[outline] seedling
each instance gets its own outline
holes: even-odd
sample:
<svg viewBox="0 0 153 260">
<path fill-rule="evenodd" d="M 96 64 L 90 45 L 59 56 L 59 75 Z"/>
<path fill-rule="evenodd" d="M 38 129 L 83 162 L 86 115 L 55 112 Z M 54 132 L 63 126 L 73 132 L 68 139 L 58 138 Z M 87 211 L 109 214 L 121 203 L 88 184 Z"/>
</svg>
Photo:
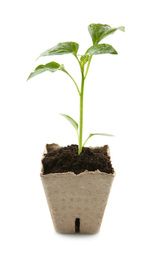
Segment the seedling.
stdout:
<svg viewBox="0 0 153 260">
<path fill-rule="evenodd" d="M 39 74 L 47 71 L 52 72 L 61 71 L 67 74 L 71 79 L 75 85 L 80 99 L 80 109 L 79 113 L 80 115 L 79 124 L 71 117 L 65 114 L 60 114 L 64 117 L 72 124 L 75 129 L 77 133 L 78 139 L 78 154 L 82 153 L 82 149 L 90 137 L 95 136 L 93 135 L 114 136 L 109 134 L 103 133 L 91 133 L 85 141 L 84 144 L 82 139 L 83 133 L 83 110 L 84 92 L 84 88 L 85 82 L 93 55 L 104 54 L 118 54 L 117 52 L 111 45 L 103 43 L 104 44 L 99 44 L 99 42 L 109 35 L 114 33 L 115 31 L 119 30 L 124 32 L 125 30 L 124 26 L 113 28 L 108 25 L 104 24 L 89 24 L 88 29 L 89 33 L 92 39 L 93 45 L 89 48 L 87 50 L 84 55 L 78 55 L 79 44 L 74 42 L 62 42 L 51 48 L 42 53 L 39 57 L 56 55 L 71 54 L 76 58 L 79 64 L 81 75 L 81 86 L 79 89 L 78 85 L 72 76 L 68 72 L 65 68 L 63 64 L 61 65 L 53 61 L 46 64 L 37 66 L 34 71 L 29 75 L 28 80 L 35 76 Z"/>
</svg>

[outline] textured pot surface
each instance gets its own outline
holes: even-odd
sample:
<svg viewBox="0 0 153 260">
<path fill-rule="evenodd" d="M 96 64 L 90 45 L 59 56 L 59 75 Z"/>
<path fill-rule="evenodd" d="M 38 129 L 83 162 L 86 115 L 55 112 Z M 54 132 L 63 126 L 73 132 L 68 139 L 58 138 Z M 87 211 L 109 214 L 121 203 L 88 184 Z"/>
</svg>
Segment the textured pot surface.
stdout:
<svg viewBox="0 0 153 260">
<path fill-rule="evenodd" d="M 115 174 L 116 173 L 111 174 L 105 173 L 98 170 L 93 172 L 91 171 L 86 171 L 81 173 L 77 175 L 73 172 L 59 173 L 43 174 L 43 168 L 42 166 L 41 177 L 48 204 L 52 218 L 55 230 L 60 233 L 75 233 L 77 232 L 81 233 L 90 234 L 97 233 L 100 229 L 101 224 L 104 212 L 107 202 L 111 187 Z"/>
</svg>

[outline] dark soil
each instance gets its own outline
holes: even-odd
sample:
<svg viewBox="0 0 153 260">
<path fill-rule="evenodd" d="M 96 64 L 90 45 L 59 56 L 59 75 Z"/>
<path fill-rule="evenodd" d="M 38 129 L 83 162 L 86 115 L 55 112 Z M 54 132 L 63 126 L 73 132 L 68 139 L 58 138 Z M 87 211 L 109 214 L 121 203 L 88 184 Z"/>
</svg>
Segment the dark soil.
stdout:
<svg viewBox="0 0 153 260">
<path fill-rule="evenodd" d="M 55 173 L 68 172 L 70 171 L 76 173 L 74 174 L 78 174 L 85 171 L 85 170 L 92 171 L 98 170 L 109 174 L 114 172 L 114 170 L 111 163 L 110 156 L 108 156 L 107 151 L 107 146 L 106 145 L 102 147 L 92 149 L 87 147 L 82 148 L 82 152 L 79 156 L 78 153 L 78 146 L 76 145 L 70 145 L 72 146 L 62 147 L 60 148 L 47 153 L 43 159 L 42 161 L 44 169 L 44 174 Z"/>
<path fill-rule="evenodd" d="M 87 147 L 83 147 L 82 152 L 79 156 L 78 153 L 78 146 L 76 145 L 69 145 L 71 146 L 62 147 L 59 149 L 54 150 L 51 152 L 47 153 L 42 161 L 44 169 L 44 174 L 52 173 L 69 172 L 73 172 L 76 174 L 78 174 L 85 171 L 85 170 L 92 171 L 98 170 L 102 172 L 111 173 L 115 172 L 114 171 L 114 170 L 111 163 L 110 156 L 108 156 L 107 152 L 107 148 L 108 146 L 106 145 L 102 147 L 92 149 Z"/>
</svg>

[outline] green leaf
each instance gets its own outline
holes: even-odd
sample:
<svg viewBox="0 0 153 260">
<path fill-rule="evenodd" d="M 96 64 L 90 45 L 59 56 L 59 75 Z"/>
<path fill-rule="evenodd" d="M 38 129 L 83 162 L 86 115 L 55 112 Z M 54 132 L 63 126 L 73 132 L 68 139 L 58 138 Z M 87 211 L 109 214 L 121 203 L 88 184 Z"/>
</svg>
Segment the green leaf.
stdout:
<svg viewBox="0 0 153 260">
<path fill-rule="evenodd" d="M 85 55 L 87 54 L 83 55 L 80 57 L 80 61 L 85 65 L 88 61 L 89 59 L 89 55 Z"/>
<path fill-rule="evenodd" d="M 125 27 L 124 26 L 116 27 L 118 28 L 113 28 L 110 26 L 106 24 L 93 24 L 95 23 L 88 25 L 88 30 L 92 39 L 93 43 L 93 45 L 97 44 L 103 39 L 109 35 L 114 33 L 116 30 L 120 30 L 124 32 L 125 31 Z"/>
<path fill-rule="evenodd" d="M 67 119 L 73 126 L 76 130 L 78 134 L 78 125 L 76 121 L 69 116 L 65 114 L 59 114 L 61 115 Z"/>
<path fill-rule="evenodd" d="M 31 79 L 33 77 L 46 71 L 55 72 L 58 70 L 60 70 L 67 73 L 67 71 L 65 69 L 63 64 L 61 65 L 55 62 L 51 62 L 49 63 L 48 63 L 44 65 L 40 65 L 35 68 L 34 72 L 32 72 L 29 76 L 27 80 Z"/>
<path fill-rule="evenodd" d="M 117 52 L 111 45 L 107 44 L 96 44 L 98 45 L 94 45 L 89 48 L 86 52 L 86 54 L 91 55 L 106 54 L 106 53 L 113 54 L 118 54 Z"/>
<path fill-rule="evenodd" d="M 86 140 L 83 145 L 84 146 L 89 139 L 90 138 L 95 135 L 99 135 L 106 136 L 114 137 L 114 135 L 112 135 L 104 133 L 91 133 Z"/>
<path fill-rule="evenodd" d="M 72 54 L 75 56 L 76 56 L 79 48 L 79 44 L 78 44 L 74 42 L 62 42 L 64 43 L 60 43 L 55 46 L 51 48 L 46 50 L 45 52 L 41 53 L 39 57 L 38 58 L 42 56 L 60 55 L 67 54 L 71 53 Z"/>
</svg>

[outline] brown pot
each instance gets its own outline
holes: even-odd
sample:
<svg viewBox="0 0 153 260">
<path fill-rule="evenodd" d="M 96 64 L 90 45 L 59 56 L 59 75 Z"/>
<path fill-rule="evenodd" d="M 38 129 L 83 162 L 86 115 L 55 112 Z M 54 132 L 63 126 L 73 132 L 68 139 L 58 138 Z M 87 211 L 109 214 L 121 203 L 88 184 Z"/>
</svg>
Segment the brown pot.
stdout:
<svg viewBox="0 0 153 260">
<path fill-rule="evenodd" d="M 93 172 L 91 171 L 84 171 L 77 175 L 72 172 L 43 174 L 43 166 L 40 174 L 46 197 L 55 229 L 59 233 L 78 233 L 91 234 L 99 232 L 104 212 L 107 202 L 113 180 L 115 176 L 115 171 L 112 175 L 98 170 Z M 49 152 L 54 149 L 58 149 L 60 146 L 53 144 L 47 145 L 43 155 Z"/>
</svg>

